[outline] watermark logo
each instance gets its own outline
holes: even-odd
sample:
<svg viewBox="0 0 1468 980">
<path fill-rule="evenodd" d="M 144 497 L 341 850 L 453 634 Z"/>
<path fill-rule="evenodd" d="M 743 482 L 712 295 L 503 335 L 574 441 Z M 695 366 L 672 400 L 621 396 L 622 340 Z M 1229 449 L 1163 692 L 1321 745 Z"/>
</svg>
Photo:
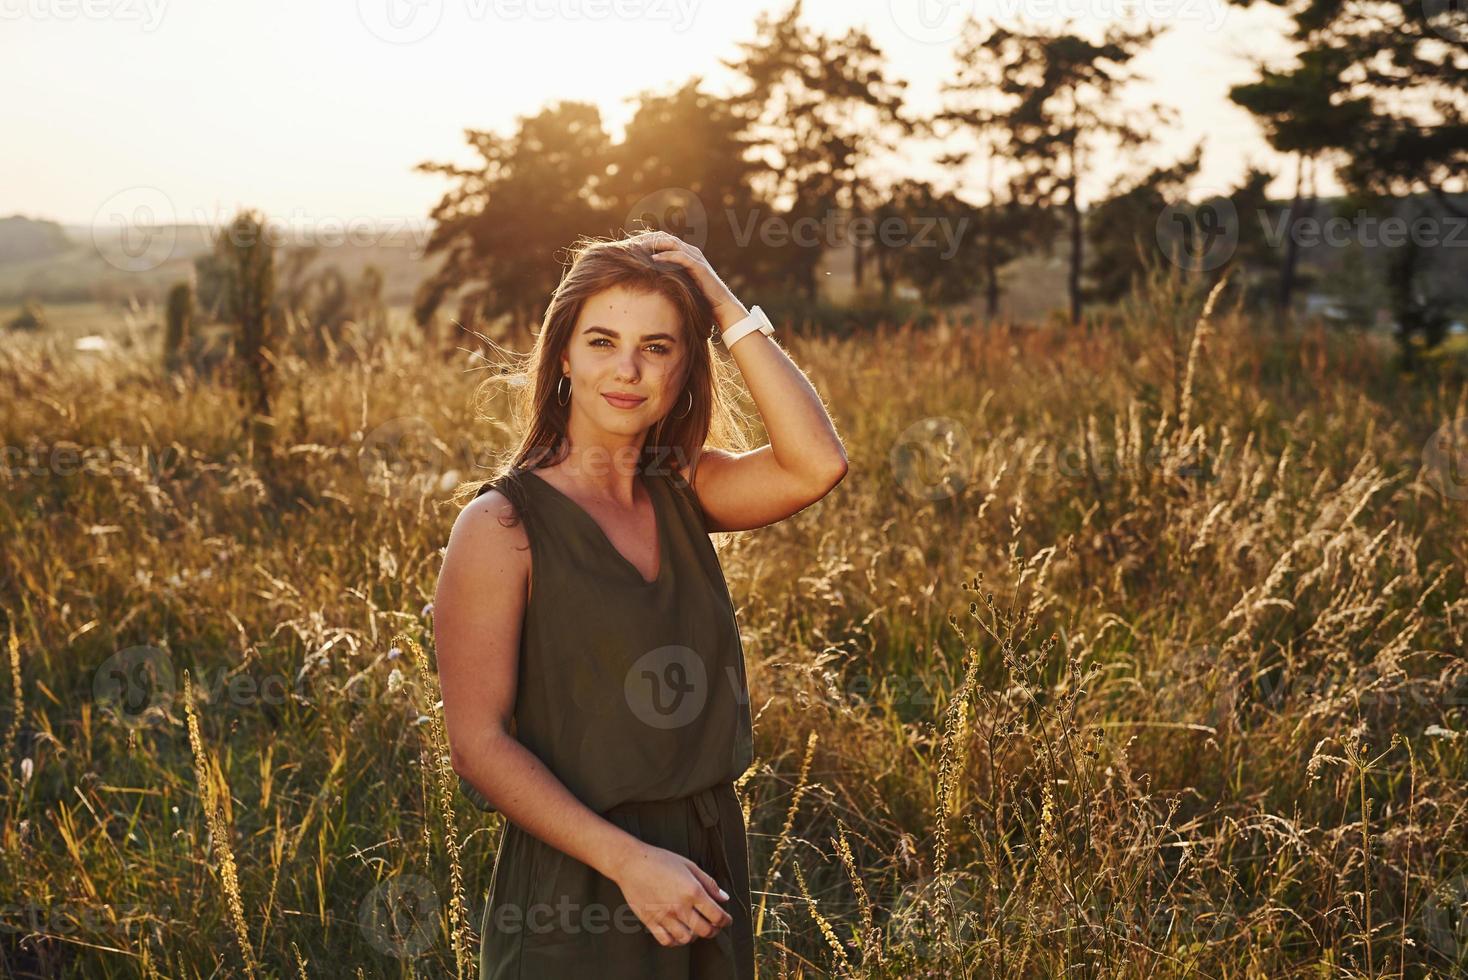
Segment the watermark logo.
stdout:
<svg viewBox="0 0 1468 980">
<path fill-rule="evenodd" d="M 1312 214 L 1294 217 L 1290 208 L 1282 209 L 1272 217 L 1261 207 L 1258 217 L 1264 241 L 1272 248 L 1278 248 L 1288 240 L 1306 248 L 1331 247 L 1397 248 L 1409 244 L 1425 249 L 1468 247 L 1468 219 L 1450 215 L 1440 216 L 1420 215 L 1412 219 L 1397 215 L 1377 216 L 1362 208 L 1351 214 L 1337 214 L 1322 219 Z"/>
<path fill-rule="evenodd" d="M 627 21 L 666 21 L 675 33 L 682 33 L 692 25 L 697 5 L 695 0 L 464 0 L 461 12 L 469 21 L 478 23 L 492 18 L 497 23 L 527 20 L 542 22 L 606 21 L 612 19 Z M 415 43 L 426 38 L 441 26 L 445 10 L 444 0 L 358 0 L 358 18 L 371 34 L 388 43 L 403 45 Z"/>
<path fill-rule="evenodd" d="M 938 258 L 943 261 L 952 260 L 962 246 L 971 219 L 968 215 L 957 218 L 937 214 L 890 215 L 880 219 L 867 215 L 851 217 L 840 209 L 827 209 L 820 213 L 792 217 L 755 207 L 741 215 L 734 209 L 725 209 L 725 215 L 735 246 L 745 248 L 756 238 L 767 248 L 789 247 L 831 249 L 855 245 L 865 248 L 880 246 L 888 250 L 939 249 Z"/>
<path fill-rule="evenodd" d="M 958 420 L 947 417 L 928 417 L 911 424 L 900 434 L 890 453 L 890 463 L 898 486 L 911 497 L 930 500 L 949 498 L 962 492 L 967 484 L 972 465 L 972 442 L 966 429 Z"/>
<path fill-rule="evenodd" d="M 1457 500 L 1468 500 L 1468 417 L 1460 417 L 1441 426 L 1428 440 L 1423 449 L 1423 462 L 1428 483 L 1446 498 Z"/>
<path fill-rule="evenodd" d="M 701 713 L 709 694 L 709 684 L 704 663 L 695 651 L 685 646 L 675 644 L 657 648 L 642 655 L 629 667 L 624 678 L 624 693 L 627 703 L 637 718 L 652 727 L 662 729 L 679 728 L 694 720 Z"/>
<path fill-rule="evenodd" d="M 1217 32 L 1226 22 L 1228 4 L 1219 0 L 1000 0 L 997 11 L 1005 20 L 1019 20 L 1063 25 L 1078 20 L 1120 21 L 1129 20 L 1176 23 L 1186 21 L 1201 22 L 1206 32 Z"/>
<path fill-rule="evenodd" d="M 43 904 L 28 900 L 24 902 L 0 902 L 0 932 L 43 934 L 62 936 L 84 934 L 92 936 L 106 935 L 127 936 L 129 924 L 144 919 L 170 919 L 175 910 L 170 904 L 153 906 L 134 903 L 93 905 L 88 903 L 66 902 Z"/>
<path fill-rule="evenodd" d="M 965 25 L 976 13 L 974 0 L 888 0 L 889 13 L 897 28 L 906 36 L 920 43 L 937 45 L 951 41 L 960 35 Z"/>
<path fill-rule="evenodd" d="M 971 876 L 955 870 L 925 875 L 906 885 L 896 899 L 893 912 L 893 922 L 904 944 L 925 959 L 940 958 L 954 950 L 970 948 L 977 939 L 982 904 L 977 900 L 978 882 Z"/>
<path fill-rule="evenodd" d="M 393 44 L 410 44 L 423 40 L 436 30 L 442 19 L 444 11 L 444 0 L 357 0 L 358 18 L 369 32 L 382 41 Z"/>
<path fill-rule="evenodd" d="M 558 944 L 570 937 L 604 935 L 611 931 L 624 934 L 648 934 L 646 927 L 633 909 L 624 902 L 612 907 L 600 902 L 584 903 L 575 902 L 562 893 L 555 903 L 539 902 L 526 905 L 510 902 L 500 904 L 480 919 L 490 925 L 490 932 L 508 937 L 522 935 L 528 945 Z"/>
<path fill-rule="evenodd" d="M 1423 0 L 1423 9 L 1424 17 L 1430 29 L 1446 40 L 1455 43 L 1468 43 L 1468 3 L 1463 0 Z"/>
<path fill-rule="evenodd" d="M 408 959 L 421 954 L 431 947 L 438 924 L 440 900 L 436 890 L 428 879 L 413 873 L 390 878 L 371 889 L 359 905 L 358 922 L 364 936 L 373 948 L 386 955 L 399 959 Z"/>
<path fill-rule="evenodd" d="M 123 649 L 108 657 L 94 673 L 92 688 L 94 701 L 107 712 L 129 727 L 145 727 L 163 718 L 178 691 L 177 677 L 169 654 L 156 646 L 140 645 Z"/>
<path fill-rule="evenodd" d="M 363 476 L 388 492 L 402 488 L 403 484 L 418 476 L 439 474 L 446 461 L 447 449 L 439 438 L 436 429 L 428 420 L 417 416 L 400 416 L 388 420 L 367 433 L 358 454 L 358 463 Z"/>
<path fill-rule="evenodd" d="M 116 474 L 145 473 L 156 482 L 176 477 L 179 466 L 187 459 L 187 451 L 178 445 L 158 446 L 143 444 L 131 446 L 115 441 L 105 446 L 86 446 L 66 440 L 50 444 L 35 443 L 24 446 L 0 446 L 0 473 L 12 479 L 57 477 L 62 478 L 84 475 L 106 476 Z"/>
<path fill-rule="evenodd" d="M 138 185 L 120 191 L 109 198 L 97 209 L 92 220 L 92 237 L 95 250 L 110 265 L 124 272 L 142 272 L 157 268 L 172 256 L 177 236 L 176 213 L 171 199 L 157 187 Z"/>
<path fill-rule="evenodd" d="M 328 698 L 335 702 L 399 704 L 412 693 L 412 678 L 393 663 L 401 659 L 401 651 L 395 647 L 389 650 L 383 668 L 391 667 L 381 683 L 374 683 L 363 673 L 354 673 L 349 681 L 326 669 L 330 658 L 324 654 L 313 655 L 293 674 L 277 671 L 260 673 L 237 669 L 227 664 L 194 664 L 189 668 L 192 679 L 191 690 L 197 705 L 223 710 L 260 708 L 267 711 L 292 703 L 313 704 Z M 102 715 L 129 727 L 140 727 L 168 721 L 180 695 L 179 669 L 168 652 L 155 646 L 140 645 L 119 650 L 100 664 L 91 677 L 92 696 Z M 179 588 L 183 583 L 173 576 L 167 585 Z M 151 574 L 145 574 L 138 581 L 152 583 Z M 426 716 L 419 716 L 416 725 L 430 721 Z M 427 606 L 421 615 L 427 618 Z"/>
<path fill-rule="evenodd" d="M 709 220 L 707 212 L 699 196 L 687 188 L 670 187 L 659 189 L 640 198 L 628 211 L 626 227 L 643 227 L 667 232 L 700 249 L 707 245 L 709 230 Z"/>
<path fill-rule="evenodd" d="M 1455 966 L 1461 966 L 1468 953 L 1468 875 L 1461 874 L 1445 882 L 1440 882 L 1425 898 L 1419 914 L 1419 919 L 1428 944 Z"/>
<path fill-rule="evenodd" d="M 721 221 L 734 247 L 744 249 L 756 242 L 766 248 L 842 249 L 851 246 L 889 250 L 936 249 L 939 260 L 948 261 L 956 256 L 967 238 L 973 218 L 969 215 L 919 214 L 877 216 L 851 215 L 842 208 L 827 208 L 816 213 L 793 215 L 756 206 L 743 209 L 727 207 L 712 216 L 698 195 L 684 187 L 665 187 L 644 195 L 628 209 L 623 227 L 635 230 L 643 228 L 665 231 L 700 248 L 706 247 L 713 221 Z"/>
<path fill-rule="evenodd" d="M 1155 230 L 1155 242 L 1170 262 L 1189 272 L 1211 271 L 1220 267 L 1233 256 L 1238 246 L 1239 226 L 1237 208 L 1228 194 L 1207 194 L 1197 205 L 1184 200 L 1168 204 L 1158 215 Z"/>
<path fill-rule="evenodd" d="M 92 247 L 104 261 L 123 272 L 143 272 L 157 268 L 175 256 L 181 229 L 199 231 L 215 246 L 225 242 L 242 249 L 261 243 L 277 248 L 305 245 L 332 248 L 341 246 L 370 247 L 380 245 L 407 246 L 420 257 L 432 234 L 431 224 L 409 216 L 342 215 L 315 213 L 297 206 L 283 219 L 265 218 L 259 226 L 236 226 L 237 214 L 221 209 L 195 208 L 182 216 L 169 196 L 156 186 L 138 185 L 114 193 L 95 211 L 91 224 Z"/>
</svg>

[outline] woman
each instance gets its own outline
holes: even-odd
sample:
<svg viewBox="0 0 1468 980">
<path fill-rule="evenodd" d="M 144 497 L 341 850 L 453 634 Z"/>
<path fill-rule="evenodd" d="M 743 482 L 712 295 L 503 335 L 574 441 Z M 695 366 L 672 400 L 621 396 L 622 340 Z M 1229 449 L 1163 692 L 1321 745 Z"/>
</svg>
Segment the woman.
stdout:
<svg viewBox="0 0 1468 980">
<path fill-rule="evenodd" d="M 694 247 L 667 233 L 647 232 L 620 241 L 582 241 L 552 300 L 529 360 L 527 425 L 508 466 L 461 511 L 451 533 L 435 596 L 435 638 L 453 766 L 471 799 L 506 816 L 481 927 L 480 978 L 754 978 L 746 829 L 732 782 L 752 764 L 751 722 L 741 643 L 726 582 L 708 535 L 770 525 L 822 498 L 845 476 L 845 452 L 816 391 Z M 771 444 L 740 455 L 702 446 L 711 429 L 731 426 L 708 331 L 717 324 L 764 420 Z"/>
</svg>

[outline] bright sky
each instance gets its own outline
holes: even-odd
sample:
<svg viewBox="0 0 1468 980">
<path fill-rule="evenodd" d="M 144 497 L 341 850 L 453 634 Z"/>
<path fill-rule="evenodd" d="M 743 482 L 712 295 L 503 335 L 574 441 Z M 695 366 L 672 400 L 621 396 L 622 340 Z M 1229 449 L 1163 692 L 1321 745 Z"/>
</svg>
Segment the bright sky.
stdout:
<svg viewBox="0 0 1468 980">
<path fill-rule="evenodd" d="M 0 119 L 8 150 L 0 156 L 0 211 L 87 225 L 125 201 L 148 200 L 161 219 L 217 225 L 241 205 L 257 206 L 279 221 L 306 226 L 381 218 L 424 218 L 448 185 L 440 178 L 411 171 L 420 160 L 472 162 L 463 129 L 512 130 L 515 119 L 559 98 L 594 102 L 614 136 L 632 114 L 627 98 L 642 90 L 668 91 L 695 74 L 713 91 L 728 92 L 737 81 L 718 61 L 735 56 L 737 42 L 753 39 L 755 13 L 787 9 L 789 1 L 748 3 L 668 0 L 0 0 L 0 91 L 7 93 Z M 1180 118 L 1176 130 L 1158 133 L 1155 161 L 1173 160 L 1206 136 L 1202 189 L 1219 190 L 1232 184 L 1251 160 L 1282 174 L 1272 190 L 1281 195 L 1292 187 L 1293 169 L 1269 151 L 1249 116 L 1227 102 L 1228 85 L 1251 77 L 1252 59 L 1285 55 L 1282 14 L 1272 8 L 1242 9 L 1217 0 L 806 0 L 805 22 L 832 34 L 863 25 L 888 57 L 892 73 L 909 81 L 910 107 L 919 112 L 935 108 L 962 16 L 1059 22 L 1071 15 L 1086 32 L 1114 19 L 1153 20 L 1173 27 L 1136 66 L 1152 78 L 1134 97 L 1171 104 Z M 1112 165 L 1091 185 L 1090 198 L 1121 172 Z"/>
</svg>

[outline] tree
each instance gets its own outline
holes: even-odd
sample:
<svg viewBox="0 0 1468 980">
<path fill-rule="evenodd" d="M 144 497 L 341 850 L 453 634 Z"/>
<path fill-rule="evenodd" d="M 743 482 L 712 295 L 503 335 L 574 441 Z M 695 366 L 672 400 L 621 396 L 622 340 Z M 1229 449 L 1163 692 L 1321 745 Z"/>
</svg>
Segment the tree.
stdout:
<svg viewBox="0 0 1468 980">
<path fill-rule="evenodd" d="M 1201 162 L 1202 146 L 1199 142 L 1189 157 L 1175 163 L 1155 168 L 1133 181 L 1120 183 L 1111 196 L 1090 211 L 1086 221 L 1090 246 L 1088 271 L 1093 284 L 1090 297 L 1106 302 L 1114 302 L 1130 291 L 1147 273 L 1147 263 L 1142 252 L 1156 247 L 1157 216 L 1172 202 L 1181 199 L 1188 183 L 1197 176 Z"/>
<path fill-rule="evenodd" d="M 986 35 L 977 20 L 968 20 L 954 52 L 956 65 L 953 79 L 942 84 L 943 107 L 931 120 L 930 126 L 948 136 L 964 132 L 976 145 L 976 150 L 957 150 L 941 156 L 938 161 L 961 174 L 976 153 L 982 158 L 982 180 L 985 202 L 975 217 L 980 248 L 978 252 L 983 271 L 986 317 L 991 320 L 997 316 L 1002 286 L 999 270 L 1010 262 L 1052 240 L 1058 229 L 1049 210 L 1022 206 L 1016 182 L 1022 172 L 1010 162 L 1005 129 L 1006 110 L 1014 109 L 1019 96 L 1001 91 L 1003 68 L 984 46 Z"/>
<path fill-rule="evenodd" d="M 723 277 L 735 291 L 776 272 L 773 258 L 759 248 L 757 241 L 740 242 L 736 216 L 757 213 L 761 203 L 753 190 L 752 175 L 758 166 L 747 158 L 748 143 L 741 135 L 744 125 L 725 101 L 699 90 L 701 80 L 695 77 L 670 94 L 642 93 L 621 142 L 611 151 L 612 166 L 604 187 L 613 212 L 629 227 L 655 227 L 692 241 L 716 262 Z"/>
<path fill-rule="evenodd" d="M 1334 47 L 1303 51 L 1296 70 L 1277 73 L 1260 64 L 1258 81 L 1232 86 L 1229 98 L 1252 113 L 1259 122 L 1269 143 L 1276 151 L 1294 155 L 1296 170 L 1293 202 L 1286 213 L 1284 245 L 1276 307 L 1283 314 L 1290 310 L 1295 289 L 1300 248 L 1295 226 L 1304 212 L 1313 211 L 1315 200 L 1315 172 L 1318 161 L 1336 151 L 1340 138 L 1335 126 L 1361 127 L 1369 116 L 1369 104 L 1362 98 L 1352 98 L 1340 79 L 1346 53 Z"/>
<path fill-rule="evenodd" d="M 387 326 L 387 309 L 384 297 L 385 277 L 380 267 L 374 264 L 368 264 L 364 268 L 359 279 L 352 292 L 353 319 L 366 330 L 373 334 L 381 333 Z"/>
<path fill-rule="evenodd" d="M 444 299 L 460 289 L 459 319 L 472 324 L 507 316 L 511 334 L 529 333 L 559 281 L 559 271 L 551 259 L 579 235 L 609 233 L 611 224 L 605 194 L 611 146 L 595 105 L 560 101 L 532 116 L 519 118 L 517 132 L 509 137 L 468 129 L 465 137 L 482 159 L 475 167 L 426 162 L 417 165 L 418 171 L 441 174 L 458 181 L 432 210 L 435 226 L 423 254 L 443 254 L 443 265 L 420 285 L 413 307 L 416 322 L 426 330 Z"/>
<path fill-rule="evenodd" d="M 893 136 L 911 134 L 917 125 L 902 114 L 902 92 L 907 83 L 886 77 L 883 54 L 864 31 L 852 30 L 840 38 L 825 37 L 801 23 L 802 1 L 798 0 L 780 17 L 758 16 L 755 41 L 740 43 L 741 57 L 722 63 L 746 77 L 750 88 L 730 100 L 735 113 L 746 122 L 746 133 L 765 165 L 758 188 L 764 198 L 786 209 L 782 216 L 794 228 L 800 221 L 825 226 L 834 209 L 845 208 L 853 221 L 872 207 L 877 180 L 870 172 L 872 159 L 881 151 L 894 149 Z M 778 247 L 781 267 L 810 299 L 816 296 L 816 270 L 823 249 L 795 240 Z M 853 270 L 856 286 L 863 282 L 864 250 L 859 243 L 854 249 Z"/>
<path fill-rule="evenodd" d="M 33 300 L 27 300 L 18 314 L 7 322 L 7 329 L 13 331 L 24 331 L 28 332 L 45 331 L 48 327 L 48 322 L 43 308 L 40 302 Z"/>
<path fill-rule="evenodd" d="M 232 312 L 238 327 L 239 386 L 243 404 L 248 414 L 246 427 L 252 451 L 270 461 L 273 446 L 271 404 L 275 383 L 272 349 L 274 341 L 274 248 L 266 236 L 266 225 L 263 217 L 253 210 L 243 210 L 217 237 L 214 244 L 215 266 L 226 294 L 220 299 L 224 308 Z"/>
<path fill-rule="evenodd" d="M 166 317 L 166 328 L 164 340 L 164 359 L 165 369 L 170 372 L 177 371 L 183 358 L 183 347 L 189 340 L 193 300 L 191 286 L 186 282 L 181 282 L 174 285 L 167 296 Z"/>
<path fill-rule="evenodd" d="M 1237 224 L 1237 236 L 1232 263 L 1239 271 L 1231 276 L 1231 286 L 1240 290 L 1246 302 L 1255 307 L 1265 305 L 1264 298 L 1279 311 L 1282 295 L 1287 295 L 1282 280 L 1287 274 L 1291 280 L 1290 290 L 1312 285 L 1313 276 L 1300 272 L 1294 260 L 1281 261 L 1279 244 L 1268 222 L 1271 209 L 1279 209 L 1269 199 L 1267 189 L 1277 176 L 1272 172 L 1250 165 L 1231 195 L 1232 213 Z M 1299 196 L 1294 202 L 1286 207 L 1282 222 L 1274 227 L 1299 221 Z M 1313 211 L 1313 195 L 1306 213 Z M 1278 325 L 1283 327 L 1287 321 L 1281 316 Z"/>
<path fill-rule="evenodd" d="M 1300 47 L 1294 64 L 1276 72 L 1262 72 L 1257 87 L 1244 93 L 1256 104 L 1263 102 L 1265 124 L 1297 116 L 1283 131 L 1336 158 L 1336 171 L 1352 197 L 1374 209 L 1407 196 L 1430 195 L 1449 216 L 1468 219 L 1468 208 L 1453 197 L 1454 185 L 1461 192 L 1468 164 L 1468 10 L 1455 3 L 1384 0 L 1369 4 L 1347 4 L 1334 0 L 1268 0 L 1287 11 L 1295 22 L 1292 37 Z M 1415 337 L 1432 347 L 1442 335 L 1438 329 L 1444 297 L 1421 295 L 1415 283 L 1427 253 L 1415 237 L 1387 262 L 1385 275 L 1397 323 L 1397 340 L 1405 364 L 1412 364 Z M 1255 0 L 1232 0 L 1244 7 Z"/>
<path fill-rule="evenodd" d="M 1134 31 L 1119 27 L 1110 28 L 1098 43 L 1064 30 L 1056 32 L 995 27 L 972 43 L 971 58 L 990 58 L 989 74 L 999 79 L 998 92 L 1006 103 L 991 120 L 1001 125 L 1011 156 L 1021 167 L 1014 184 L 1020 202 L 1029 206 L 1062 209 L 1069 230 L 1070 252 L 1068 287 L 1071 322 L 1079 323 L 1083 303 L 1084 235 L 1081 199 L 1082 186 L 1101 140 L 1112 140 L 1123 153 L 1146 143 L 1149 131 L 1172 117 L 1170 111 L 1155 103 L 1141 110 L 1121 104 L 1120 93 L 1134 78 L 1127 65 L 1162 32 L 1154 26 Z"/>
<path fill-rule="evenodd" d="M 940 193 L 927 183 L 909 180 L 898 185 L 890 200 L 880 205 L 874 216 L 879 230 L 876 240 L 879 273 L 882 278 L 884 299 L 890 298 L 892 285 L 896 278 L 903 278 L 915 285 L 925 304 L 944 305 L 959 303 L 970 299 L 982 285 L 984 269 L 979 253 L 981 246 L 977 231 L 979 212 L 972 205 L 953 194 Z M 880 231 L 891 218 L 899 228 L 916 229 L 916 235 L 904 236 L 901 243 L 889 243 Z"/>
<path fill-rule="evenodd" d="M 305 328 L 305 338 L 298 353 L 315 359 L 325 355 L 330 346 L 341 341 L 346 324 L 354 323 L 372 333 L 380 333 L 386 323 L 386 308 L 382 298 L 383 274 L 379 267 L 367 264 L 356 283 L 352 283 L 335 263 L 322 268 L 311 268 L 321 253 L 320 245 L 306 245 L 286 251 L 277 274 L 277 315 Z"/>
</svg>

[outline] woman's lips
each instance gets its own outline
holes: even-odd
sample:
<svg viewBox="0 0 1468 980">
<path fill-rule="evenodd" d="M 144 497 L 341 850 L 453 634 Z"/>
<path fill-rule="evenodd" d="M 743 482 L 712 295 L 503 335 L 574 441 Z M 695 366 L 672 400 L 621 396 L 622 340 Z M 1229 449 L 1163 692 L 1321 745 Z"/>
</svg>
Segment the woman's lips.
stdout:
<svg viewBox="0 0 1468 980">
<path fill-rule="evenodd" d="M 635 408 L 645 401 L 645 397 L 616 396 L 604 393 L 603 396 L 607 401 L 615 407 L 626 409 Z"/>
</svg>

